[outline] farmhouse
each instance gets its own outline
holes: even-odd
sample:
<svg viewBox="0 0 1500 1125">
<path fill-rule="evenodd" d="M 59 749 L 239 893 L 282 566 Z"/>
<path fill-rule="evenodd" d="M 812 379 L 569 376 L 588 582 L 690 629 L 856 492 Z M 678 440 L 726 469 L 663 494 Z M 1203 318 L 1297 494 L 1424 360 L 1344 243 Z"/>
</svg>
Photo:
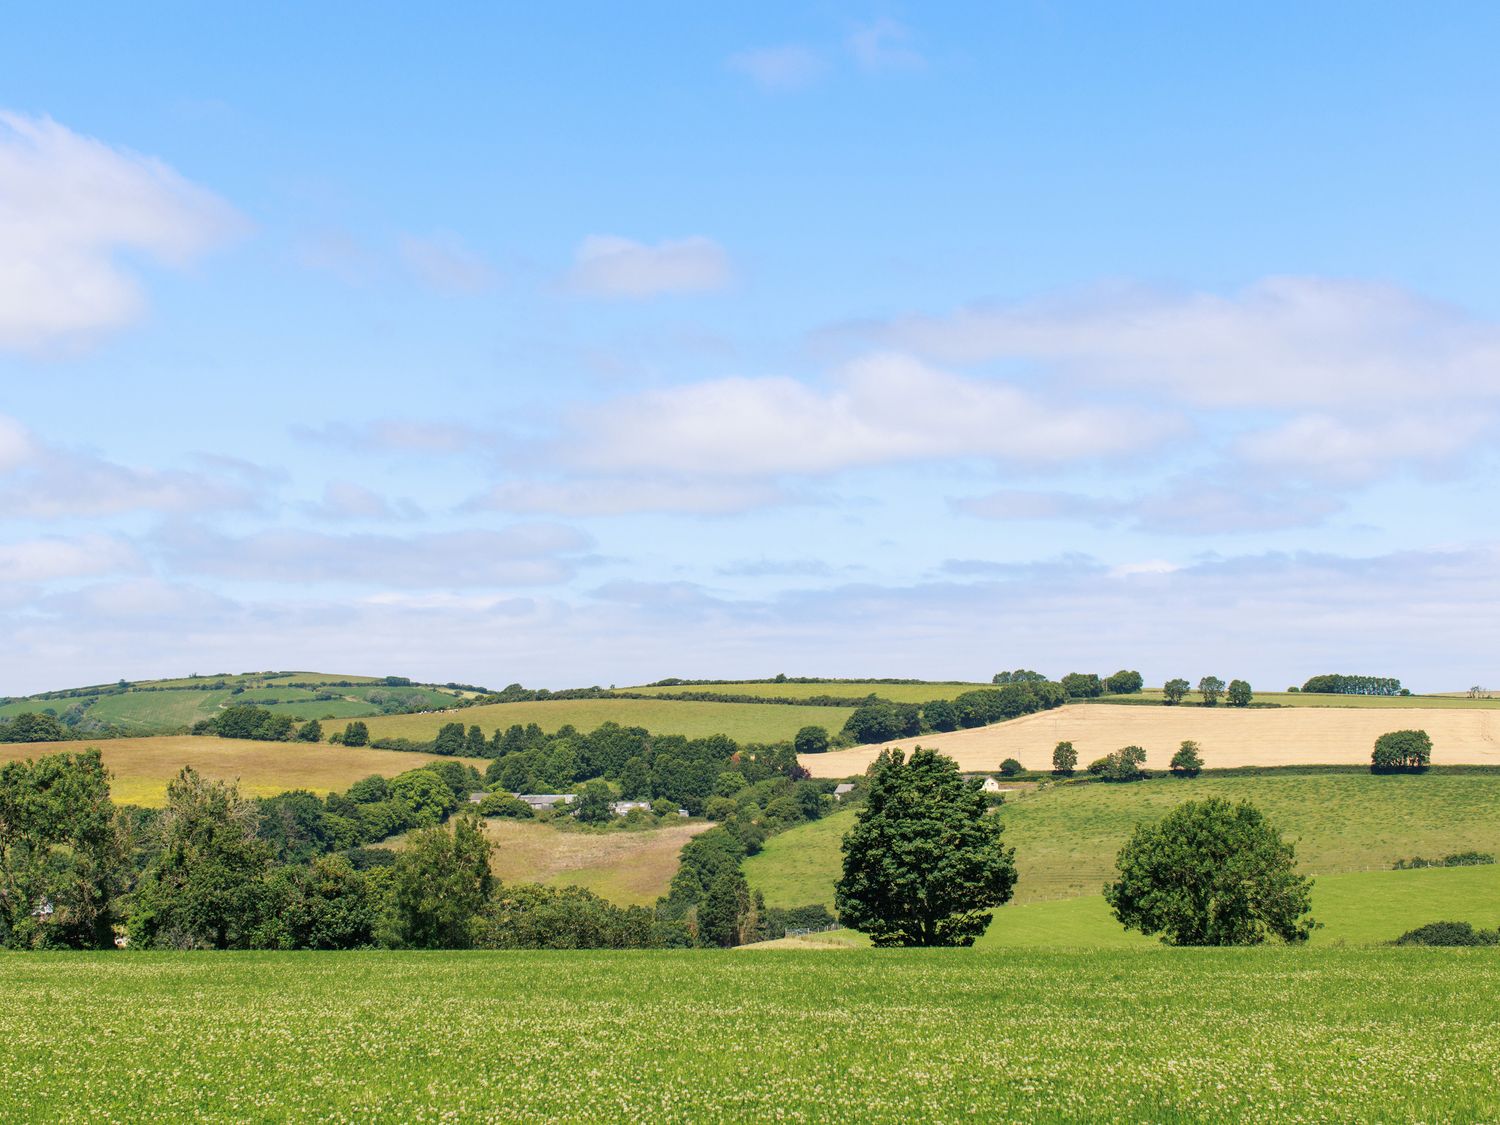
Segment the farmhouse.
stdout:
<svg viewBox="0 0 1500 1125">
<path fill-rule="evenodd" d="M 651 806 L 649 802 L 638 800 L 623 800 L 614 802 L 610 805 L 612 813 L 616 816 L 624 816 L 634 810 L 650 810 Z"/>
<path fill-rule="evenodd" d="M 833 795 L 836 800 L 844 800 L 853 792 L 854 784 L 849 782 L 843 782 L 834 787 Z"/>
<path fill-rule="evenodd" d="M 538 811 L 552 808 L 560 802 L 564 804 L 572 804 L 576 798 L 574 794 L 517 794 L 517 799 L 527 804 L 534 810 Z"/>
</svg>

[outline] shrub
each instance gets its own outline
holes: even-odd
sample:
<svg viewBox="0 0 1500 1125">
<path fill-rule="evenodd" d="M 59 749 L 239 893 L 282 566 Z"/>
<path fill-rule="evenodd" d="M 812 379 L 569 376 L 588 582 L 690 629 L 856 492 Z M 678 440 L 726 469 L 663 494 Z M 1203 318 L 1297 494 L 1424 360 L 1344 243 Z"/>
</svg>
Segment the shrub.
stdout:
<svg viewBox="0 0 1500 1125">
<path fill-rule="evenodd" d="M 1110 694 L 1132 694 L 1139 693 L 1142 689 L 1144 681 L 1142 676 L 1138 671 L 1121 670 L 1108 677 L 1105 683 L 1107 689 Z"/>
<path fill-rule="evenodd" d="M 1016 758 L 1008 758 L 1000 763 L 999 772 L 1003 777 L 1013 777 L 1025 771 L 1024 767 Z"/>
<path fill-rule="evenodd" d="M 1491 946 L 1500 944 L 1500 930 L 1477 930 L 1468 922 L 1441 921 L 1427 924 L 1409 931 L 1396 940 L 1395 944 L 1452 947 L 1479 946 Z"/>
<path fill-rule="evenodd" d="M 1120 749 L 1090 764 L 1087 771 L 1109 782 L 1128 782 L 1142 779 L 1148 776 L 1142 767 L 1147 754 L 1143 748 L 1131 745 Z"/>
<path fill-rule="evenodd" d="M 1393 870 L 1404 870 L 1491 865 L 1495 863 L 1495 856 L 1490 853 L 1483 853 L 1476 851 L 1448 854 L 1440 859 L 1428 859 L 1421 857 L 1414 857 L 1410 859 L 1398 859 L 1393 865 Z"/>
<path fill-rule="evenodd" d="M 795 751 L 799 754 L 810 754 L 826 752 L 829 748 L 829 734 L 822 726 L 808 725 L 800 729 L 796 734 L 794 740 Z"/>
<path fill-rule="evenodd" d="M 1375 773 L 1418 772 L 1426 769 L 1430 763 L 1432 744 L 1429 735 L 1423 730 L 1400 730 L 1383 734 L 1376 739 L 1371 759 L 1371 771 Z"/>
<path fill-rule="evenodd" d="M 347 724 L 343 734 L 342 741 L 344 745 L 356 747 L 368 745 L 369 739 L 368 725 L 361 721 L 355 720 Z"/>
</svg>

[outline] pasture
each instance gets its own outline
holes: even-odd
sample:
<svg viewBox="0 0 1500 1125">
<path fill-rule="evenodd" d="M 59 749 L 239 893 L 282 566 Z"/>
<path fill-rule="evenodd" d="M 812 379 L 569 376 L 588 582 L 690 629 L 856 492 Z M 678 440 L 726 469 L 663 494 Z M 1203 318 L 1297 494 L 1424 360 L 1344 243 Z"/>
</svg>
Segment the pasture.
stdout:
<svg viewBox="0 0 1500 1125">
<path fill-rule="evenodd" d="M 745 683 L 712 683 L 670 686 L 646 686 L 621 689 L 632 692 L 654 695 L 697 692 L 710 692 L 753 696 L 763 698 L 808 698 L 822 696 L 845 698 L 862 698 L 871 694 L 896 702 L 923 703 L 940 699 L 952 699 L 967 691 L 994 687 L 989 683 L 927 682 L 912 684 L 890 684 L 866 681 L 832 681 L 816 683 L 765 682 Z"/>
<path fill-rule="evenodd" d="M 372 738 L 400 737 L 415 740 L 431 740 L 445 723 L 477 724 L 486 735 L 512 725 L 537 723 L 549 734 L 568 724 L 585 733 L 607 722 L 646 728 L 654 734 L 677 734 L 694 738 L 722 734 L 742 743 L 789 741 L 802 726 L 817 725 L 834 732 L 840 729 L 854 709 L 841 707 L 687 702 L 663 700 L 607 698 L 504 703 L 422 714 L 373 717 L 367 720 Z"/>
<path fill-rule="evenodd" d="M 320 795 L 344 789 L 358 779 L 374 774 L 390 777 L 425 764 L 431 757 L 412 753 L 289 742 L 263 742 L 187 736 L 166 736 L 81 742 L 0 744 L 0 762 L 38 757 L 57 752 L 78 752 L 96 745 L 111 776 L 111 795 L 117 803 L 157 807 L 165 803 L 166 786 L 187 765 L 209 778 L 238 781 L 245 796 L 266 797 L 294 789 L 308 789 Z M 489 764 L 483 760 L 460 759 L 483 769 Z"/>
<path fill-rule="evenodd" d="M 792 1119 L 927 1120 L 1494 1120 L 1500 1113 L 1500 951 L 1393 949 L 1141 950 L 1125 966 L 1116 954 L 1003 950 L 805 952 L 507 953 L 33 954 L 0 956 L 0 1031 L 8 1061 L 0 1072 L 0 1118 L 10 1121 L 478 1120 L 693 1121 Z"/>
<path fill-rule="evenodd" d="M 1099 783 L 1058 785 L 1019 796 L 1001 808 L 1006 845 L 1016 849 L 1018 903 L 1096 894 L 1113 872 L 1115 857 L 1137 823 L 1157 820 L 1180 801 L 1212 797 L 1252 801 L 1296 844 L 1300 869 L 1315 875 L 1387 869 L 1398 859 L 1474 850 L 1500 854 L 1500 774 L 1377 776 L 1366 774 L 1332 773 L 1246 777 L 1159 778 L 1119 785 Z M 854 810 L 845 810 L 769 838 L 760 854 L 745 860 L 746 878 L 776 907 L 823 901 L 831 905 L 841 862 L 840 842 L 854 821 Z"/>
<path fill-rule="evenodd" d="M 1500 764 L 1500 709 L 1489 707 L 1384 710 L 1379 708 L 1286 708 L 1282 709 L 1192 708 L 1099 703 L 1070 705 L 983 727 L 928 734 L 884 744 L 802 757 L 802 763 L 816 777 L 846 777 L 862 773 L 883 748 L 932 747 L 955 759 L 966 772 L 994 771 L 1002 760 L 1014 757 L 1028 769 L 1050 770 L 1052 751 L 1058 741 L 1072 741 L 1081 766 L 1122 746 L 1139 745 L 1147 750 L 1147 769 L 1165 770 L 1182 740 L 1198 741 L 1207 767 L 1350 764 L 1368 765 L 1375 738 L 1386 731 L 1414 727 L 1427 730 L 1433 739 L 1433 764 Z"/>
</svg>

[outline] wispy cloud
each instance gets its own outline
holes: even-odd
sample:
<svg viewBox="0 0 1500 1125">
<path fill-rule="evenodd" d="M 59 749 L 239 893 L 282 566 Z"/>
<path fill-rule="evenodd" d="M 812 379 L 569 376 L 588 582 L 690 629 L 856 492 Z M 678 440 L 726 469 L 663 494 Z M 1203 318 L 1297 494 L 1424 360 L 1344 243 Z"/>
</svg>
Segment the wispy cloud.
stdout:
<svg viewBox="0 0 1500 1125">
<path fill-rule="evenodd" d="M 782 92 L 803 88 L 819 77 L 825 68 L 825 61 L 818 52 L 801 43 L 744 50 L 731 55 L 727 61 L 728 68 L 748 77 L 764 90 Z"/>
<path fill-rule="evenodd" d="M 590 235 L 578 247 L 574 266 L 568 278 L 570 288 L 579 293 L 594 296 L 639 299 L 663 294 L 707 292 L 723 288 L 731 279 L 729 256 L 719 244 L 705 237 L 696 236 L 647 244 L 616 236 Z"/>
<path fill-rule="evenodd" d="M 909 27 L 893 19 L 883 17 L 858 25 L 848 36 L 847 45 L 857 64 L 866 71 L 916 70 L 926 67 L 926 59 L 913 45 L 914 35 Z"/>
<path fill-rule="evenodd" d="M 491 288 L 496 282 L 495 272 L 486 260 L 451 233 L 441 233 L 426 237 L 403 235 L 399 243 L 399 254 L 406 268 L 422 283 L 438 292 L 453 294 L 473 294 Z"/>
<path fill-rule="evenodd" d="M 189 181 L 162 162 L 76 133 L 49 118 L 0 111 L 0 348 L 37 351 L 86 345 L 99 334 L 129 325 L 147 306 L 143 286 L 125 255 L 139 255 L 173 268 L 185 268 L 210 249 L 244 233 L 248 224 L 227 202 Z"/>
</svg>

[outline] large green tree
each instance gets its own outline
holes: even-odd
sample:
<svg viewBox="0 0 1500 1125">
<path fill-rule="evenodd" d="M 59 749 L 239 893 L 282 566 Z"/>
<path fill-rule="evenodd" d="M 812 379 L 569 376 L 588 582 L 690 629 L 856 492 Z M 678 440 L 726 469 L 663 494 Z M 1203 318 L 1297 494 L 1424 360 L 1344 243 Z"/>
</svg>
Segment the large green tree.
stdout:
<svg viewBox="0 0 1500 1125">
<path fill-rule="evenodd" d="M 272 847 L 257 836 L 258 814 L 254 802 L 242 799 L 235 784 L 205 779 L 190 768 L 184 768 L 168 787 L 166 807 L 158 823 L 159 849 L 143 874 L 135 894 L 129 928 L 131 945 L 161 948 L 243 948 L 253 944 L 253 936 L 262 921 Z"/>
<path fill-rule="evenodd" d="M 978 785 L 961 777 L 954 761 L 932 750 L 916 748 L 908 761 L 900 751 L 882 753 L 871 769 L 867 801 L 854 827 L 843 840 L 843 873 L 836 890 L 836 907 L 843 923 L 870 935 L 875 946 L 932 946 L 971 945 L 991 921 L 990 909 L 1009 901 L 1017 881 L 1013 850 L 1002 846 L 1000 819 L 988 814 L 986 800 Z"/>
<path fill-rule="evenodd" d="M 1232 805 L 1221 798 L 1184 802 L 1156 824 L 1140 825 L 1117 857 L 1118 879 L 1105 887 L 1105 898 L 1122 924 L 1148 934 L 1160 934 L 1162 942 L 1183 946 L 1253 945 L 1275 936 L 1289 943 L 1305 941 L 1316 924 L 1309 918 L 1311 881 L 1295 872 L 1295 850 L 1250 802 Z"/>
<path fill-rule="evenodd" d="M 474 941 L 476 920 L 489 899 L 495 882 L 489 865 L 492 848 L 476 818 L 464 815 L 454 818 L 451 829 L 440 827 L 412 832 L 393 869 L 393 903 L 400 939 L 410 948 L 467 949 Z"/>
<path fill-rule="evenodd" d="M 109 796 L 108 778 L 97 749 L 48 755 L 36 761 L 10 762 L 0 769 L 0 947 L 19 948 L 55 947 L 94 948 L 112 945 L 112 907 L 123 880 L 126 855 Z"/>
</svg>

